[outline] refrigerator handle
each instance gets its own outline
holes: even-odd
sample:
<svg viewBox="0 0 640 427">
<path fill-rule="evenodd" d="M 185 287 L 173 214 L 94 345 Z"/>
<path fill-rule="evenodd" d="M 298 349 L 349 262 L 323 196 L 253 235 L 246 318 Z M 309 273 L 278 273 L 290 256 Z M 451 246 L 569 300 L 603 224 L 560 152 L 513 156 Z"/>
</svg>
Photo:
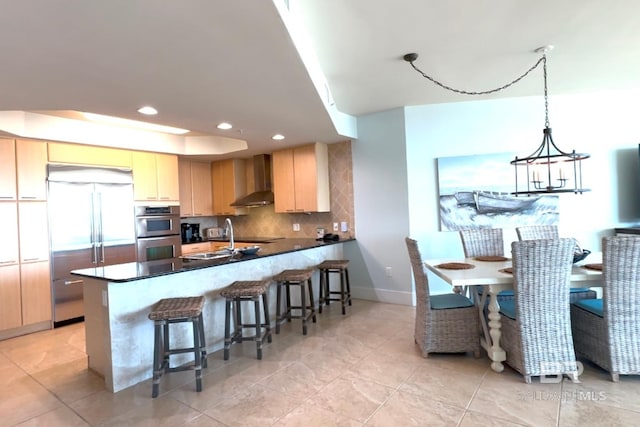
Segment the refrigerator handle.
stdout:
<svg viewBox="0 0 640 427">
<path fill-rule="evenodd" d="M 92 258 L 91 260 L 92 264 L 97 264 L 98 260 L 97 260 L 96 233 L 96 207 L 95 194 L 91 194 L 91 212 L 90 217 L 91 237 L 90 237 L 92 249 Z"/>
<path fill-rule="evenodd" d="M 102 194 L 98 192 L 98 203 L 99 207 L 98 212 L 98 243 L 100 247 L 100 263 L 104 265 L 105 259 L 104 237 L 103 230 L 103 221 L 102 214 L 103 210 L 102 201 Z"/>
</svg>

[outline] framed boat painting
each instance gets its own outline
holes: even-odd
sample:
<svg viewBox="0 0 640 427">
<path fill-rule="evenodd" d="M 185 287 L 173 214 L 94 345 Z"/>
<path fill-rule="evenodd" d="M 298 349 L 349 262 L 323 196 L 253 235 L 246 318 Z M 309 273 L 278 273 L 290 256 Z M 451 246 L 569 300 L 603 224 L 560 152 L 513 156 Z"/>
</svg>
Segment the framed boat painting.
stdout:
<svg viewBox="0 0 640 427">
<path fill-rule="evenodd" d="M 558 196 L 512 196 L 515 186 L 515 169 L 509 162 L 515 157 L 509 153 L 482 155 L 447 157 L 437 159 L 439 194 L 440 226 L 441 231 L 455 231 L 468 228 L 512 228 L 524 224 L 557 224 L 559 217 L 559 203 Z"/>
</svg>

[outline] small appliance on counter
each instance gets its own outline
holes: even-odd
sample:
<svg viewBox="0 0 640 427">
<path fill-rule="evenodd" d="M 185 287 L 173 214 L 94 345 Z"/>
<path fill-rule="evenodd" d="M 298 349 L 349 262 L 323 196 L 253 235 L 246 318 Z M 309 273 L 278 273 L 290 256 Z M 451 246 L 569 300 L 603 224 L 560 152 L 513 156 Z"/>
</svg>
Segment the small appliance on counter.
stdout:
<svg viewBox="0 0 640 427">
<path fill-rule="evenodd" d="M 181 238 L 183 244 L 190 243 L 200 242 L 203 240 L 200 234 L 200 224 L 196 223 L 181 223 Z"/>
<path fill-rule="evenodd" d="M 211 228 L 207 228 L 205 232 L 206 238 L 209 239 L 213 239 L 222 237 L 223 233 L 222 228 L 217 227 L 213 227 Z"/>
</svg>

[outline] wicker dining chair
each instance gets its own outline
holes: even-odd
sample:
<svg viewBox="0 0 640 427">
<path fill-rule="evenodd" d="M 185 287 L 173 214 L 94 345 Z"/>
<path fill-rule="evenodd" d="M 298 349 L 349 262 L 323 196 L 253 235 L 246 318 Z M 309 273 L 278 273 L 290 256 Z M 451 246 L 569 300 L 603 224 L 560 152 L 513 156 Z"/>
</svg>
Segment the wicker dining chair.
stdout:
<svg viewBox="0 0 640 427">
<path fill-rule="evenodd" d="M 465 229 L 458 231 L 461 239 L 465 257 L 488 256 L 504 256 L 504 251 L 503 232 L 501 228 L 477 228 L 473 229 Z"/>
<path fill-rule="evenodd" d="M 517 234 L 520 241 L 528 240 L 547 239 L 559 239 L 559 233 L 556 225 L 532 225 L 530 226 L 526 226 L 516 227 Z M 570 288 L 570 302 L 574 302 L 585 299 L 594 299 L 597 297 L 597 293 L 593 290 L 588 288 Z"/>
<path fill-rule="evenodd" d="M 530 383 L 533 376 L 568 374 L 573 381 L 577 381 L 578 372 L 573 343 L 569 309 L 569 292 L 573 253 L 575 243 L 573 239 L 565 238 L 553 240 L 535 240 L 512 242 L 512 252 L 515 300 L 510 303 L 503 303 L 500 308 L 502 327 L 502 337 L 500 342 L 506 353 L 506 363 L 524 376 L 526 383 Z"/>
<path fill-rule="evenodd" d="M 500 228 L 477 228 L 473 229 L 463 229 L 459 231 L 465 258 L 484 256 L 504 256 L 504 249 L 503 230 Z M 504 290 L 497 294 L 498 305 L 502 300 L 513 300 L 513 290 Z M 471 292 L 472 298 L 480 300 L 483 292 L 484 286 L 475 286 L 475 292 Z M 487 297 L 484 309 L 484 314 L 488 322 L 488 305 L 489 301 Z"/>
<path fill-rule="evenodd" d="M 464 296 L 459 294 L 430 295 L 428 279 L 418 246 L 417 241 L 407 237 L 406 242 L 415 282 L 416 302 L 416 311 L 414 335 L 415 342 L 419 345 L 423 357 L 427 357 L 429 353 L 458 353 L 472 351 L 475 357 L 480 357 L 480 344 L 479 323 L 477 311 L 471 300 Z"/>
<path fill-rule="evenodd" d="M 575 349 L 578 356 L 590 360 L 610 373 L 613 382 L 618 382 L 620 375 L 640 375 L 640 236 L 616 236 L 602 238 L 603 258 L 603 299 L 583 300 L 571 304 L 571 317 Z"/>
<path fill-rule="evenodd" d="M 550 239 L 559 239 L 559 234 L 558 229 L 556 225 L 533 225 L 529 226 L 524 226 L 516 227 L 516 232 L 519 240 L 522 241 L 527 240 Z"/>
</svg>

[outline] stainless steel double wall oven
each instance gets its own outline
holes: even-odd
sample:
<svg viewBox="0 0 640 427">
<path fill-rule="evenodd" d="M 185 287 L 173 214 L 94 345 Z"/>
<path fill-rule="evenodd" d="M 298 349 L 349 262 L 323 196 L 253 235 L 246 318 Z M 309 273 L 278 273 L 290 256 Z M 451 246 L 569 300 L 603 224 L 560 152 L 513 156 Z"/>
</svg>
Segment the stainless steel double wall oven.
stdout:
<svg viewBox="0 0 640 427">
<path fill-rule="evenodd" d="M 139 262 L 150 261 L 179 257 L 181 254 L 181 232 L 179 206 L 136 206 L 137 257 Z"/>
</svg>

